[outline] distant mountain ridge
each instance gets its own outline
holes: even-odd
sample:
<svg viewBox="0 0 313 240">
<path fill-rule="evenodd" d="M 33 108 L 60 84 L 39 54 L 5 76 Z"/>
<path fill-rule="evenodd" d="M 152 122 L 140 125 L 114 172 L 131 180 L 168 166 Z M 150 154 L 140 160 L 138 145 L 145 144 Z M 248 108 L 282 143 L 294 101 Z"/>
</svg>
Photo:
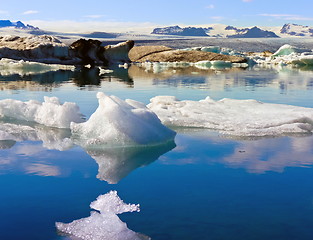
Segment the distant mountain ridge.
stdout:
<svg viewBox="0 0 313 240">
<path fill-rule="evenodd" d="M 296 24 L 288 23 L 289 24 L 285 24 L 280 31 L 281 34 L 286 34 L 292 36 L 312 37 L 313 37 L 313 27 L 305 26 Z"/>
<path fill-rule="evenodd" d="M 26 26 L 23 22 L 19 21 L 15 22 L 11 22 L 10 20 L 0 20 L 0 28 L 9 27 L 13 27 L 19 29 L 34 30 L 38 30 L 40 29 L 31 25 L 26 24 Z"/>
<path fill-rule="evenodd" d="M 152 32 L 151 34 L 155 34 L 170 35 L 189 36 L 208 36 L 206 33 L 206 29 L 202 28 L 190 27 L 182 28 L 178 26 L 171 26 L 169 27 L 159 28 L 155 28 Z"/>
<path fill-rule="evenodd" d="M 266 30 L 256 26 L 248 28 L 239 28 L 232 26 L 228 26 L 220 24 L 218 28 L 216 25 L 212 27 L 198 27 L 200 28 L 192 27 L 187 27 L 183 28 L 178 26 L 173 26 L 161 28 L 155 28 L 150 34 L 170 35 L 191 36 L 223 37 L 224 38 L 274 38 L 295 36 L 302 37 L 313 37 L 313 27 L 305 26 L 290 23 L 285 25 L 281 28 L 275 27 L 275 30 Z"/>
</svg>

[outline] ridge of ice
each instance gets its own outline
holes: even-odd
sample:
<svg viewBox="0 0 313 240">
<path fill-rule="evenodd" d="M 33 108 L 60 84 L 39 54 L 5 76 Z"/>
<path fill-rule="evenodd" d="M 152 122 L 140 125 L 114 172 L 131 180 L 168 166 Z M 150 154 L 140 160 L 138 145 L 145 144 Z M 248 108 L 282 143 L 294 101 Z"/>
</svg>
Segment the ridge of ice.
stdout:
<svg viewBox="0 0 313 240">
<path fill-rule="evenodd" d="M 313 109 L 301 107 L 279 104 L 275 104 L 259 102 L 255 100 L 245 100 L 223 99 L 219 101 L 215 101 L 208 97 L 206 99 L 198 101 L 180 101 L 172 96 L 158 96 L 151 99 L 148 107 L 155 112 L 165 125 L 169 125 L 187 127 L 196 127 L 213 129 L 219 131 L 221 134 L 239 136 L 271 136 L 293 134 L 311 134 L 313 130 Z"/>
<path fill-rule="evenodd" d="M 83 115 L 80 113 L 79 108 L 75 103 L 70 102 L 60 103 L 58 97 L 46 97 L 45 95 L 43 103 L 33 100 L 24 102 L 17 100 L 12 99 L 8 99 L 0 100 L 0 117 L 5 117 L 20 120 L 39 123 L 50 127 L 65 128 L 69 128 L 71 122 L 76 122 L 78 123 L 84 121 Z"/>
<path fill-rule="evenodd" d="M 70 223 L 66 223 L 56 222 L 56 228 L 61 232 L 67 234 L 74 239 L 78 237 L 83 240 L 136 240 L 151 239 L 148 237 L 137 233 L 131 230 L 127 227 L 126 223 L 122 222 L 117 215 L 126 212 L 139 212 L 140 210 L 138 204 L 125 204 L 118 196 L 116 191 L 110 191 L 109 193 L 102 195 L 98 196 L 96 200 L 90 204 L 90 207 L 100 212 L 91 212 L 91 216 L 74 221 Z"/>
<path fill-rule="evenodd" d="M 176 133 L 163 125 L 155 113 L 154 113 L 142 103 L 133 100 L 127 99 L 124 101 L 115 96 L 108 96 L 101 92 L 97 94 L 99 105 L 96 111 L 90 116 L 89 120 L 83 123 L 71 123 L 71 127 L 72 133 L 78 137 L 79 145 L 87 146 L 98 145 L 126 145 L 130 146 L 137 145 L 157 145 L 174 139 Z"/>
</svg>

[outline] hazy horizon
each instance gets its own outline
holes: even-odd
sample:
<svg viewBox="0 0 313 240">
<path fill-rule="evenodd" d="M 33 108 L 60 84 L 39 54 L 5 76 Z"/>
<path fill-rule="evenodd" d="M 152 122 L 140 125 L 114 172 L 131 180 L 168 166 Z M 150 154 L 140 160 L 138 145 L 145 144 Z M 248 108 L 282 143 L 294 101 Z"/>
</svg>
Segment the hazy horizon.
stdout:
<svg viewBox="0 0 313 240">
<path fill-rule="evenodd" d="M 239 27 L 249 27 L 253 26 L 274 27 L 281 26 L 286 23 L 292 23 L 304 25 L 313 25 L 313 18 L 311 14 L 313 3 L 302 0 L 295 2 L 272 1 L 266 0 L 261 1 L 257 0 L 234 0 L 236 1 L 216 0 L 207 1 L 201 0 L 196 0 L 191 3 L 182 3 L 175 0 L 171 1 L 172 2 L 161 0 L 157 2 L 152 2 L 140 0 L 135 3 L 128 0 L 121 0 L 117 3 L 109 2 L 100 2 L 92 0 L 84 4 L 72 0 L 66 1 L 56 0 L 49 5 L 43 5 L 41 1 L 37 0 L 30 0 L 26 2 L 22 2 L 15 0 L 8 2 L 2 2 L 0 8 L 0 19 L 9 19 L 12 21 L 21 21 L 35 26 L 45 30 L 55 31 L 70 32 L 102 31 L 113 32 L 147 32 L 156 27 L 160 27 L 177 25 L 182 26 L 203 26 L 217 24 L 233 25 Z"/>
</svg>

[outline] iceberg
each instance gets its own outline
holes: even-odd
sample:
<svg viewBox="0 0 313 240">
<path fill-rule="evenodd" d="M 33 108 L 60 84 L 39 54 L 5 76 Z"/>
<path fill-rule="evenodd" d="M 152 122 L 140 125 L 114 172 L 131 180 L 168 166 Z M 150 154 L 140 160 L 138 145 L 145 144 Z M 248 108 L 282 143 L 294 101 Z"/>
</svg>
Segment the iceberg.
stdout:
<svg viewBox="0 0 313 240">
<path fill-rule="evenodd" d="M 142 103 L 133 100 L 127 99 L 124 101 L 115 96 L 108 96 L 101 92 L 97 94 L 99 105 L 96 111 L 91 116 L 88 121 L 81 123 L 71 123 L 71 130 L 79 145 L 84 147 L 100 145 L 114 146 L 158 145 L 169 141 L 173 141 L 176 133 L 163 125 L 155 113 L 154 113 Z"/>
<path fill-rule="evenodd" d="M 312 134 L 313 128 L 313 109 L 288 105 L 265 103 L 254 100 L 244 100 L 224 99 L 215 101 L 209 97 L 203 100 L 197 101 L 181 101 L 172 96 L 158 96 L 151 99 L 148 108 L 155 112 L 165 125 L 187 127 L 209 128 L 217 131 L 224 135 L 241 136 L 245 137 L 286 135 L 297 134 Z"/>
<path fill-rule="evenodd" d="M 69 70 L 74 71 L 75 67 L 70 65 L 50 64 L 41 63 L 22 60 L 15 60 L 6 58 L 2 58 L 1 60 L 0 58 L 0 75 L 5 76 L 9 75 L 18 74 L 22 76 L 25 75 L 29 75 L 33 73 L 43 73 L 51 71 L 65 70 Z"/>
<path fill-rule="evenodd" d="M 60 128 L 69 128 L 72 121 L 77 123 L 85 121 L 83 115 L 80 113 L 79 108 L 75 103 L 70 102 L 60 103 L 58 97 L 44 97 L 44 102 L 40 102 L 33 100 L 28 101 L 24 102 L 17 100 L 12 99 L 8 99 L 0 100 L 0 117 L 5 118 L 10 118 L 14 119 L 42 124 L 46 126 Z"/>
<path fill-rule="evenodd" d="M 149 237 L 139 233 L 137 233 L 129 229 L 125 223 L 121 221 L 117 214 L 128 212 L 140 212 L 139 204 L 125 204 L 118 196 L 116 191 L 110 191 L 109 193 L 102 195 L 98 196 L 96 200 L 90 204 L 90 207 L 96 211 L 91 212 L 91 216 L 74 221 L 70 223 L 66 223 L 56 222 L 56 229 L 62 233 L 69 235 L 70 239 L 95 240 L 146 240 L 150 239 Z"/>
</svg>

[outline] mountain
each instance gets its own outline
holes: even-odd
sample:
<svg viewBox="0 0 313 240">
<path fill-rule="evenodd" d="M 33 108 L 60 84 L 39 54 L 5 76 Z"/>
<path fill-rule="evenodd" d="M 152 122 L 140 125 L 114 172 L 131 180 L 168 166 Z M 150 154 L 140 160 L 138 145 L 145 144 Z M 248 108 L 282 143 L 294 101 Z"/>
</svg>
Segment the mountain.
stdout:
<svg viewBox="0 0 313 240">
<path fill-rule="evenodd" d="M 11 20 L 0 20 L 0 28 L 9 27 L 13 27 L 18 29 L 33 30 L 39 30 L 39 28 L 26 24 L 28 25 L 26 25 L 20 21 L 14 22 L 9 21 Z"/>
<path fill-rule="evenodd" d="M 280 38 L 274 32 L 270 31 L 263 30 L 255 26 L 256 27 L 241 29 L 237 29 L 237 34 L 226 36 L 229 38 Z"/>
<path fill-rule="evenodd" d="M 200 36 L 217 37 L 240 38 L 266 38 L 279 37 L 274 32 L 270 31 L 263 30 L 257 27 L 248 28 L 244 28 L 240 29 L 232 26 L 227 26 L 222 28 L 218 25 L 214 25 L 213 27 L 208 27 L 204 28 L 188 27 L 182 28 L 178 26 L 173 26 L 161 28 L 155 28 L 152 32 L 152 34 L 170 35 L 189 36 Z"/>
<path fill-rule="evenodd" d="M 152 32 L 151 34 L 171 35 L 188 36 L 209 36 L 206 34 L 206 30 L 202 28 L 190 27 L 182 28 L 178 26 L 171 26 L 169 27 L 159 28 L 155 28 Z"/>
<path fill-rule="evenodd" d="M 286 24 L 281 28 L 280 33 L 285 35 L 296 36 L 309 37 L 313 37 L 313 27 L 306 26 L 295 24 L 287 23 L 289 24 Z"/>
</svg>

